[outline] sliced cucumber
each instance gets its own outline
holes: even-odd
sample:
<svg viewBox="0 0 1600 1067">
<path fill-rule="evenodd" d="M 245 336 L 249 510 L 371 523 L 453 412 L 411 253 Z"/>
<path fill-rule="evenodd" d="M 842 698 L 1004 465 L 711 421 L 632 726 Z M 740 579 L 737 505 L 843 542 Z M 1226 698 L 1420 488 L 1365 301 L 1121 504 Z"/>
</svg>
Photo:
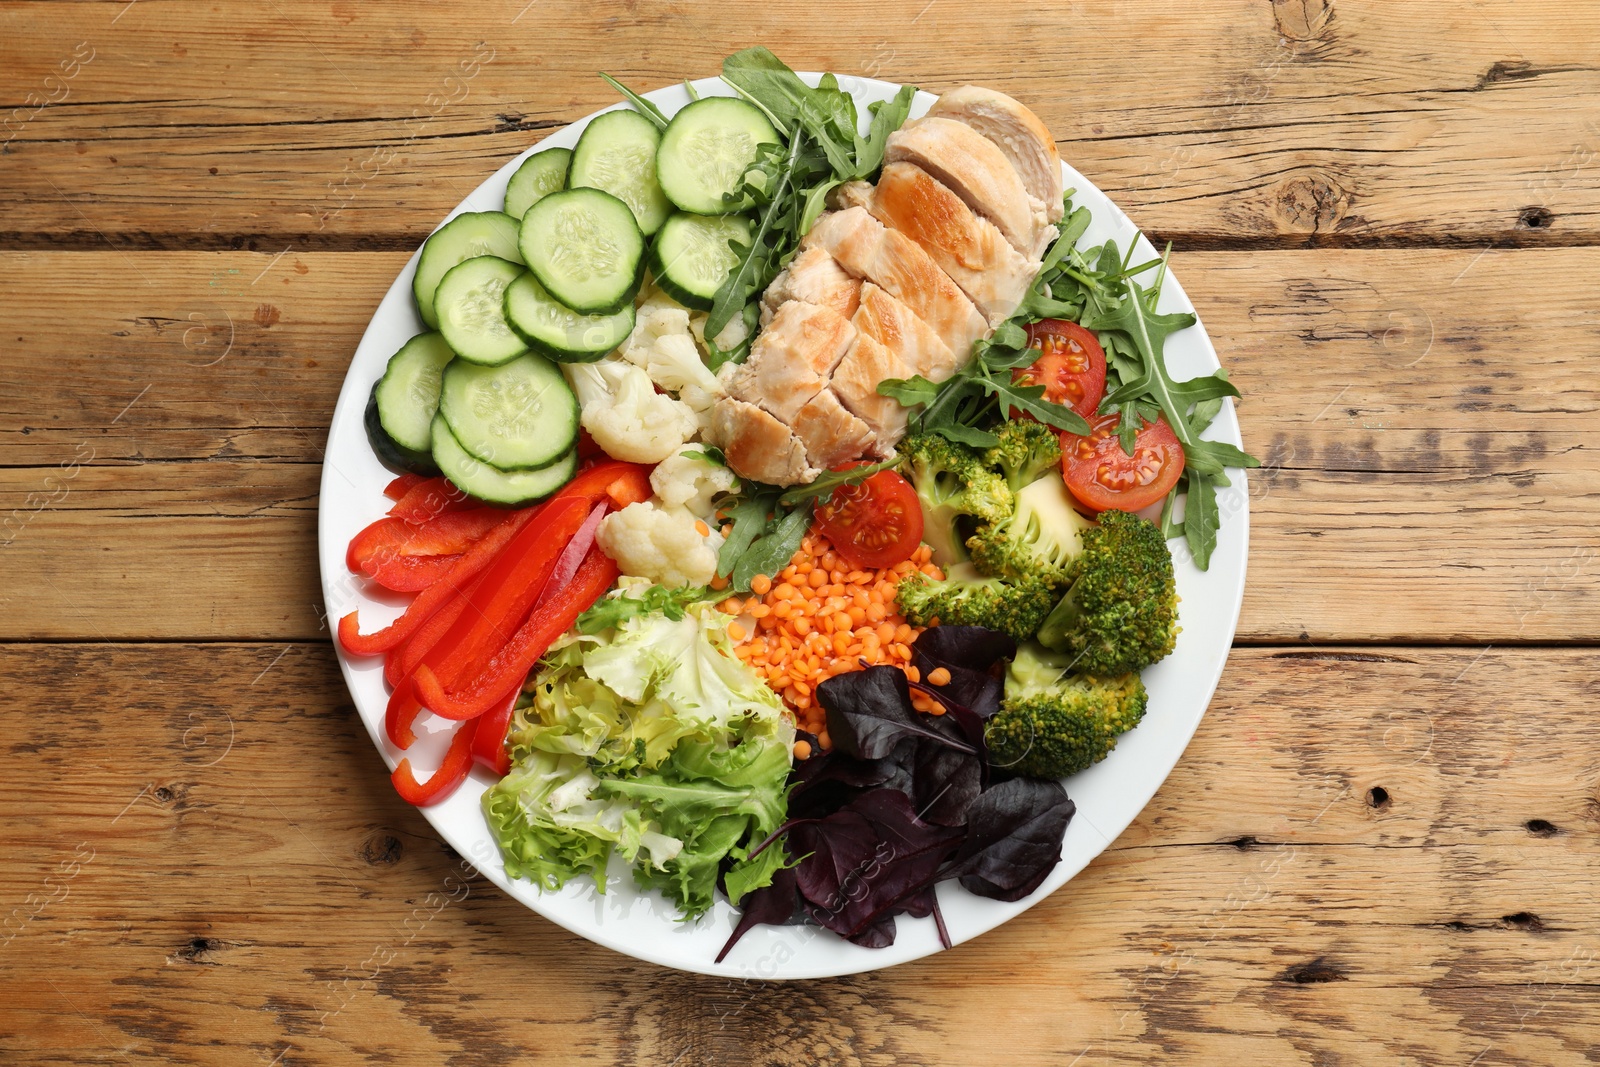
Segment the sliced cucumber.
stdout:
<svg viewBox="0 0 1600 1067">
<path fill-rule="evenodd" d="M 382 429 L 396 444 L 425 456 L 431 447 L 431 422 L 438 408 L 442 370 L 454 357 L 454 352 L 438 332 L 430 332 L 413 337 L 390 358 L 385 373 L 373 388 Z"/>
<path fill-rule="evenodd" d="M 497 366 L 527 352 L 527 345 L 509 326 L 504 315 L 504 293 L 511 282 L 525 272 L 521 266 L 493 256 L 480 256 L 463 262 L 452 268 L 439 283 L 435 297 L 435 308 L 441 334 L 452 350 L 462 359 L 474 363 Z"/>
<path fill-rule="evenodd" d="M 642 274 L 644 238 L 627 204 L 609 193 L 590 188 L 574 188 L 548 195 L 529 209 L 522 222 L 519 243 L 522 255 L 542 286 L 563 305 L 583 314 L 611 314 L 633 300 Z"/>
<path fill-rule="evenodd" d="M 678 111 L 663 134 L 656 161 L 659 186 L 673 204 L 682 210 L 699 214 L 718 215 L 749 207 L 749 197 L 729 201 L 728 196 L 742 191 L 745 174 L 757 157 L 759 144 L 779 142 L 776 130 L 758 108 L 738 98 L 710 97 L 692 102 Z"/>
<path fill-rule="evenodd" d="M 537 152 L 526 159 L 513 174 L 509 181 L 504 201 L 506 213 L 519 221 L 533 204 L 547 195 L 565 188 L 572 153 L 569 149 L 553 148 Z"/>
<path fill-rule="evenodd" d="M 590 362 L 601 358 L 627 339 L 635 325 L 635 305 L 631 302 L 609 315 L 581 315 L 558 302 L 542 287 L 531 272 L 526 272 L 508 287 L 505 294 L 505 315 L 512 328 L 536 351 L 560 362 Z"/>
<path fill-rule="evenodd" d="M 418 451 L 401 446 L 384 430 L 380 417 L 377 384 L 375 384 L 365 411 L 364 422 L 371 447 L 382 464 L 390 469 L 402 473 L 409 472 L 431 477 L 440 473 L 429 451 Z"/>
<path fill-rule="evenodd" d="M 573 153 L 567 184 L 569 188 L 590 187 L 610 193 L 628 205 L 644 235 L 654 234 L 673 208 L 658 185 L 656 157 L 662 135 L 655 125 L 636 111 L 618 110 L 600 114 L 586 126 Z"/>
<path fill-rule="evenodd" d="M 750 240 L 749 219 L 740 215 L 707 216 L 679 212 L 668 219 L 652 244 L 650 265 L 652 274 L 662 289 L 687 307 L 710 311 L 716 293 L 740 259 L 730 246 L 731 240 L 747 245 Z"/>
<path fill-rule="evenodd" d="M 418 262 L 413 285 L 414 295 L 423 319 L 430 328 L 438 329 L 434 299 L 438 284 L 451 268 L 468 259 L 489 255 L 517 263 L 523 262 L 518 247 L 518 220 L 500 212 L 463 213 L 452 219 L 430 236 L 424 244 Z"/>
<path fill-rule="evenodd" d="M 458 488 L 476 498 L 493 504 L 520 506 L 542 500 L 570 481 L 576 472 L 578 464 L 576 449 L 571 449 L 555 462 L 539 470 L 506 472 L 483 462 L 465 450 L 452 434 L 443 417 L 438 416 L 432 432 L 433 456 L 440 471 Z"/>
<path fill-rule="evenodd" d="M 530 352 L 506 364 L 492 368 L 457 361 L 447 366 L 442 379 L 440 411 L 458 442 L 477 459 L 506 471 L 537 469 L 558 461 L 577 441 L 579 408 L 575 396 L 558 367 L 543 357 Z"/>
</svg>

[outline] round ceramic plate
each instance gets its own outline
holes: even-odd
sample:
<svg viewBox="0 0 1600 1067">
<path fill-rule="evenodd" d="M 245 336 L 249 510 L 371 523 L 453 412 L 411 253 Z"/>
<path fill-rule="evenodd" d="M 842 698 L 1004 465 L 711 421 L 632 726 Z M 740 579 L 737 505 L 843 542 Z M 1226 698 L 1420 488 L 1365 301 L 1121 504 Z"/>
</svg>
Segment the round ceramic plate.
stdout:
<svg viewBox="0 0 1600 1067">
<path fill-rule="evenodd" d="M 1020 915 L 1077 874 L 1130 824 L 1174 767 L 1203 715 L 1230 650 L 1245 583 L 1249 501 L 1242 472 L 1233 472 L 1233 486 L 1218 493 L 1222 532 L 1208 571 L 1197 570 L 1180 543 L 1174 541 L 1182 632 L 1173 655 L 1143 673 L 1149 692 L 1149 709 L 1140 726 L 1123 737 L 1107 759 L 1065 783 L 1078 808 L 1066 834 L 1061 863 L 1035 894 L 1013 904 L 976 897 L 950 881 L 938 886 L 939 903 L 953 942 L 962 943 Z M 477 769 L 467 783 L 443 804 L 421 810 L 444 839 L 493 883 L 552 922 L 616 951 L 672 968 L 733 977 L 794 980 L 859 972 L 911 961 L 941 949 L 932 919 L 899 918 L 896 942 L 886 949 L 863 949 L 815 927 L 759 927 L 748 933 L 722 963 L 713 962 L 736 922 L 736 912 L 723 900 L 700 923 L 682 924 L 663 897 L 637 890 L 627 872 L 614 862 L 603 895 L 588 879 L 576 879 L 560 892 L 543 894 L 528 881 L 508 879 L 480 809 L 479 797 L 491 782 Z M 370 631 L 398 615 L 406 598 L 386 595 L 347 572 L 345 548 L 357 531 L 385 513 L 390 503 L 380 491 L 395 476 L 378 463 L 366 439 L 362 416 L 369 392 L 390 357 L 406 340 L 425 329 L 412 300 L 415 254 L 383 298 L 353 358 L 332 421 L 319 498 L 319 556 L 329 619 L 336 619 L 359 607 L 364 631 Z M 382 726 L 387 697 L 380 661 L 341 654 L 341 667 L 357 708 L 385 763 L 392 768 L 401 755 L 387 740 Z M 1130 219 L 1086 178 L 1065 164 L 1066 185 L 1094 215 L 1084 245 L 1114 238 L 1123 246 L 1137 232 Z M 1201 324 L 1170 336 L 1165 351 L 1170 370 L 1179 380 L 1216 370 L 1219 362 Z M 518 156 L 489 178 L 452 212 L 499 210 Z M 410 756 L 420 775 L 436 766 L 442 754 L 443 723 L 424 715 Z M 868 103 L 891 98 L 898 85 L 841 75 L 839 85 L 854 96 L 864 120 Z M 1161 293 L 1160 312 L 1194 311 L 1177 278 L 1169 274 Z M 1206 436 L 1239 444 L 1239 428 L 1229 401 Z M 681 85 L 645 94 L 669 116 L 691 99 Z M 547 137 L 537 147 L 573 147 L 588 118 Z M 733 95 L 718 78 L 693 83 L 700 95 Z M 923 91 L 916 96 L 911 115 L 922 115 L 936 97 Z M 1158 254 L 1141 237 L 1136 262 Z M 528 925 L 526 937 L 543 936 L 537 924 Z"/>
</svg>

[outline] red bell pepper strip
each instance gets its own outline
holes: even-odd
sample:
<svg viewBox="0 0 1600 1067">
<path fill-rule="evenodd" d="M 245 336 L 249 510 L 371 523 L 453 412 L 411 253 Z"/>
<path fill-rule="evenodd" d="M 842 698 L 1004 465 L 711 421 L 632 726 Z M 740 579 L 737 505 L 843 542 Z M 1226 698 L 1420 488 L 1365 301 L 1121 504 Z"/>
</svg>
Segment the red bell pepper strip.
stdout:
<svg viewBox="0 0 1600 1067">
<path fill-rule="evenodd" d="M 465 780 L 472 766 L 471 746 L 476 731 L 471 723 L 458 726 L 441 765 L 426 782 L 418 783 L 408 758 L 402 758 L 390 777 L 401 798 L 416 806 L 427 806 L 446 800 Z"/>
<path fill-rule="evenodd" d="M 437 477 L 416 482 L 396 503 L 388 512 L 391 516 L 413 522 L 425 522 L 441 514 L 481 506 L 445 478 Z"/>
<path fill-rule="evenodd" d="M 569 543 L 584 523 L 587 506 L 583 499 L 557 497 L 550 500 L 536 517 L 511 541 L 481 578 L 456 622 L 417 662 L 427 665 L 446 685 L 456 686 L 475 677 L 499 649 L 509 642 L 547 585 L 563 546 Z"/>
<path fill-rule="evenodd" d="M 416 694 L 412 679 L 408 675 L 392 690 L 386 707 L 385 722 L 386 735 L 392 744 L 401 749 L 407 749 L 415 742 L 414 723 L 417 716 L 422 710 L 422 706 Z"/>
<path fill-rule="evenodd" d="M 391 500 L 397 501 L 403 498 L 408 491 L 424 480 L 423 476 L 412 473 L 407 473 L 397 477 L 388 484 L 383 491 L 384 495 Z"/>
<path fill-rule="evenodd" d="M 380 577 L 382 568 L 391 563 L 408 559 L 460 554 L 510 514 L 502 509 L 483 507 L 442 515 L 423 523 L 414 523 L 392 517 L 382 518 L 370 524 L 353 537 L 347 549 L 347 565 L 351 571 L 367 577 Z"/>
<path fill-rule="evenodd" d="M 505 741 L 521 690 L 517 690 L 501 705 L 474 720 L 475 734 L 472 744 L 472 759 L 498 776 L 503 777 L 509 772 L 511 765 L 509 756 L 505 750 Z"/>
<path fill-rule="evenodd" d="M 538 506 L 516 511 L 467 550 L 446 575 L 416 596 L 402 615 L 387 627 L 368 635 L 359 633 L 358 612 L 352 611 L 338 621 L 339 644 L 351 655 L 378 655 L 398 645 L 412 635 L 441 607 L 493 562 L 501 550 L 533 518 Z"/>
<path fill-rule="evenodd" d="M 396 686 L 410 675 L 425 654 L 447 633 L 464 612 L 473 593 L 483 581 L 482 574 L 464 589 L 437 610 L 414 634 L 399 645 L 385 653 L 384 676 L 389 685 Z"/>
<path fill-rule="evenodd" d="M 593 546 L 569 584 L 542 607 L 532 613 L 508 644 L 491 658 L 485 669 L 461 690 L 448 694 L 425 662 L 418 667 L 412 679 L 418 696 L 428 709 L 445 718 L 469 719 L 485 713 L 507 694 L 519 689 L 536 661 L 548 650 L 549 646 L 575 623 L 577 616 L 593 604 L 619 576 L 618 567 L 597 547 Z"/>
</svg>

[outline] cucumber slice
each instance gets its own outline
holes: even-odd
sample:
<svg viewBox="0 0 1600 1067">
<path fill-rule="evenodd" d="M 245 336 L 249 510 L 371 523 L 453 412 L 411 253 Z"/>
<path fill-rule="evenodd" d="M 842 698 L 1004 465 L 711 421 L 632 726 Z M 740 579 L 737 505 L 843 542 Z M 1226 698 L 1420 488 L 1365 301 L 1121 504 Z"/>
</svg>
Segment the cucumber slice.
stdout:
<svg viewBox="0 0 1600 1067">
<path fill-rule="evenodd" d="M 690 308 L 711 310 L 716 293 L 740 259 L 730 246 L 730 240 L 748 245 L 750 240 L 750 221 L 742 215 L 705 216 L 679 212 L 668 219 L 652 244 L 650 267 L 657 284 L 676 300 Z"/>
<path fill-rule="evenodd" d="M 461 359 L 485 365 L 497 365 L 516 358 L 527 351 L 527 345 L 509 326 L 503 313 L 504 295 L 508 285 L 525 271 L 521 266 L 493 256 L 480 256 L 463 262 L 450 269 L 439 283 L 435 296 L 435 308 L 442 337 Z"/>
<path fill-rule="evenodd" d="M 430 328 L 437 329 L 439 324 L 435 311 L 435 292 L 440 281 L 451 268 L 465 260 L 490 254 L 515 263 L 523 262 L 517 245 L 518 220 L 500 212 L 476 212 L 456 216 L 429 237 L 423 246 L 418 262 L 413 285 L 414 295 L 423 319 Z"/>
<path fill-rule="evenodd" d="M 565 188 L 572 153 L 570 149 L 552 148 L 535 153 L 523 162 L 510 178 L 504 200 L 506 213 L 519 221 L 530 207 L 545 195 Z"/>
<path fill-rule="evenodd" d="M 381 425 L 387 436 L 400 446 L 426 456 L 431 446 L 431 423 L 438 406 L 442 370 L 454 357 L 454 353 L 440 333 L 430 332 L 413 337 L 389 359 L 385 373 L 374 386 L 374 393 Z"/>
<path fill-rule="evenodd" d="M 663 194 L 657 179 L 656 154 L 662 135 L 654 124 L 634 110 L 618 110 L 600 114 L 586 126 L 573 153 L 567 184 L 569 188 L 589 187 L 603 190 L 622 200 L 632 211 L 640 229 L 646 235 L 655 234 L 673 208 Z"/>
<path fill-rule="evenodd" d="M 506 471 L 539 469 L 559 460 L 577 442 L 579 409 L 576 398 L 560 370 L 546 358 L 528 353 L 504 365 L 489 367 L 455 361 L 446 368 L 442 378 L 440 411 L 460 445 L 481 461 Z"/>
<path fill-rule="evenodd" d="M 593 188 L 575 188 L 548 195 L 530 208 L 523 220 L 518 243 L 524 258 L 542 286 L 563 305 L 584 314 L 611 314 L 633 300 L 641 279 L 645 240 L 629 207 L 613 195 Z"/>
<path fill-rule="evenodd" d="M 558 302 L 542 287 L 531 272 L 526 272 L 508 287 L 505 294 L 505 314 L 510 325 L 535 351 L 561 362 L 589 362 L 599 359 L 616 348 L 631 334 L 635 323 L 635 305 L 631 302 L 609 315 L 581 315 Z"/>
<path fill-rule="evenodd" d="M 758 108 L 739 98 L 708 97 L 688 104 L 677 112 L 662 135 L 656 162 L 659 185 L 670 201 L 681 210 L 698 214 L 717 215 L 750 207 L 749 196 L 730 201 L 726 196 L 739 193 L 750 165 L 756 160 L 759 144 L 779 142 L 775 129 Z"/>
<path fill-rule="evenodd" d="M 429 477 L 437 476 L 440 472 L 429 451 L 418 451 L 401 446 L 384 430 L 379 413 L 378 389 L 376 383 L 365 411 L 364 423 L 373 452 L 384 466 L 399 473 L 414 473 Z"/>
<path fill-rule="evenodd" d="M 576 449 L 572 449 L 549 466 L 533 471 L 505 472 L 484 463 L 465 450 L 452 434 L 443 417 L 438 416 L 432 429 L 433 457 L 440 471 L 457 487 L 471 496 L 489 503 L 511 506 L 522 506 L 545 498 L 566 484 L 576 474 L 578 463 Z"/>
</svg>

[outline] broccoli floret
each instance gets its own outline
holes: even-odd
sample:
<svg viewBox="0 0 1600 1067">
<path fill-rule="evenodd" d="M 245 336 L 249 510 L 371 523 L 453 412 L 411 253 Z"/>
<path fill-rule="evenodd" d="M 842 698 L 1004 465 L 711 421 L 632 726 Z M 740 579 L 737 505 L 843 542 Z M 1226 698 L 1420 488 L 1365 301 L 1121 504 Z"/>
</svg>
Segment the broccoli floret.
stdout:
<svg viewBox="0 0 1600 1067">
<path fill-rule="evenodd" d="M 1073 506 L 1062 477 L 1039 478 L 1016 493 L 1014 510 L 1005 519 L 982 526 L 966 543 L 973 562 L 982 573 L 1013 578 L 1034 577 L 1060 587 L 1069 580 L 1071 564 L 1083 551 L 1082 537 L 1094 524 L 1079 514 Z"/>
<path fill-rule="evenodd" d="M 1003 479 L 984 465 L 977 452 L 933 434 L 919 434 L 906 438 L 898 447 L 904 459 L 904 472 L 918 493 L 924 517 L 924 541 L 932 548 L 934 562 L 946 567 L 969 558 L 955 524 L 964 515 L 983 521 L 997 521 L 1012 511 L 1012 495 Z"/>
<path fill-rule="evenodd" d="M 919 625 L 927 624 L 936 618 L 943 624 L 982 626 L 1005 633 L 1019 641 L 1030 639 L 1051 609 L 1055 598 L 1051 585 L 1035 578 L 1012 580 L 982 576 L 969 564 L 958 564 L 947 571 L 945 580 L 936 581 L 920 573 L 913 573 L 899 583 L 897 595 L 902 612 L 911 621 Z"/>
<path fill-rule="evenodd" d="M 1014 493 L 1058 467 L 1062 456 L 1058 432 L 1038 422 L 1026 419 L 1010 420 L 994 432 L 1000 441 L 984 454 L 983 461 L 988 466 L 1002 471 L 1008 486 Z"/>
<path fill-rule="evenodd" d="M 1102 677 L 1067 673 L 1071 667 L 1071 655 L 1053 654 L 1031 642 L 1022 645 L 1007 672 L 1002 708 L 985 726 L 992 765 L 1031 777 L 1058 778 L 1078 772 L 1103 759 L 1115 745 L 1118 736 L 1138 724 L 1146 709 L 1147 695 L 1138 673 Z"/>
<path fill-rule="evenodd" d="M 1097 675 L 1114 675 L 1137 670 L 1161 660 L 1173 650 L 1177 634 L 1177 599 L 1171 554 L 1156 524 L 1120 510 L 1101 513 L 1098 525 L 1082 533 L 1083 551 L 1070 568 L 1071 587 L 1040 628 L 1038 639 L 1045 647 L 1075 655 L 1074 669 Z"/>
</svg>

